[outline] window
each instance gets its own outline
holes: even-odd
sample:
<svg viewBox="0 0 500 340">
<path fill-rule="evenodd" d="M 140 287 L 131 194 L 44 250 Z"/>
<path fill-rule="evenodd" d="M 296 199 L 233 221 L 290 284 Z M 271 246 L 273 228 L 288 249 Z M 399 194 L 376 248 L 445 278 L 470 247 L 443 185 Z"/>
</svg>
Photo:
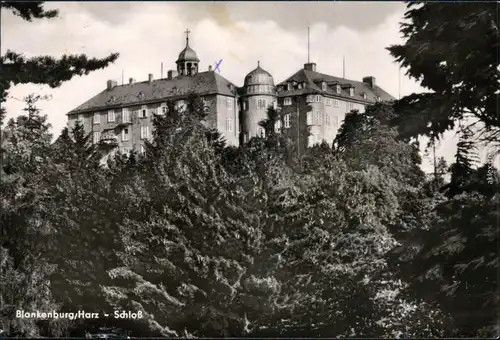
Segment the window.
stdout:
<svg viewBox="0 0 500 340">
<path fill-rule="evenodd" d="M 149 138 L 149 126 L 141 126 L 141 134 L 140 138 L 142 139 L 146 139 Z"/>
<path fill-rule="evenodd" d="M 313 124 L 316 125 L 321 125 L 321 113 L 320 111 L 316 111 L 314 117 L 314 119 Z"/>
<path fill-rule="evenodd" d="M 329 98 L 325 98 L 325 105 L 330 106 L 331 106 L 331 101 L 333 101 Z"/>
<path fill-rule="evenodd" d="M 316 103 L 317 102 L 321 102 L 321 96 L 317 95 L 315 98 Z"/>
<path fill-rule="evenodd" d="M 325 91 L 327 90 L 327 84 L 324 82 L 322 82 L 322 90 Z"/>
<path fill-rule="evenodd" d="M 160 107 L 159 114 L 167 114 L 168 112 L 168 107 L 166 103 L 162 103 Z"/>
<path fill-rule="evenodd" d="M 274 107 L 272 108 L 276 110 L 277 108 L 277 101 L 275 100 L 274 99 L 273 104 L 272 106 Z"/>
<path fill-rule="evenodd" d="M 353 110 L 354 106 L 352 102 L 348 102 L 347 105 L 347 110 L 349 111 Z"/>
<path fill-rule="evenodd" d="M 265 137 L 265 131 L 263 127 L 259 127 L 258 130 L 258 136 L 261 137 Z"/>
<path fill-rule="evenodd" d="M 350 86 L 349 91 L 350 96 L 354 96 L 355 89 L 353 88 L 355 87 L 351 87 Z"/>
<path fill-rule="evenodd" d="M 308 125 L 312 125 L 312 112 L 307 112 L 307 119 L 306 124 Z"/>
<path fill-rule="evenodd" d="M 292 103 L 292 101 L 290 97 L 286 97 L 288 98 L 284 98 L 284 105 L 287 106 L 291 105 Z"/>
<path fill-rule="evenodd" d="M 148 115 L 146 114 L 148 113 L 147 110 L 147 106 L 145 105 L 144 104 L 141 108 L 140 113 L 140 118 L 147 118 Z"/>
<path fill-rule="evenodd" d="M 99 124 L 100 122 L 100 114 L 98 113 L 94 113 L 93 119 L 93 123 L 95 124 Z"/>
<path fill-rule="evenodd" d="M 325 120 L 325 124 L 326 126 L 330 126 L 331 124 L 330 115 L 326 113 L 325 114 L 324 116 Z"/>
<path fill-rule="evenodd" d="M 93 142 L 94 144 L 98 144 L 100 140 L 101 134 L 100 132 L 94 132 L 93 135 Z"/>
<path fill-rule="evenodd" d="M 367 99 L 367 94 L 365 93 L 363 93 L 362 97 L 363 95 L 363 99 Z"/>
<path fill-rule="evenodd" d="M 339 95 L 341 92 L 341 86 L 340 85 L 336 85 L 336 91 Z"/>
<path fill-rule="evenodd" d="M 275 122 L 275 132 L 280 132 L 281 126 L 281 121 L 279 120 Z"/>
<path fill-rule="evenodd" d="M 122 132 L 122 141 L 128 141 L 129 139 L 129 129 L 127 128 L 125 129 L 123 129 Z"/>
<path fill-rule="evenodd" d="M 257 109 L 266 109 L 267 107 L 267 101 L 264 99 L 258 99 L 257 102 Z"/>
<path fill-rule="evenodd" d="M 233 122 L 231 118 L 227 118 L 226 121 L 226 129 L 228 132 L 232 132 L 233 130 Z"/>
<path fill-rule="evenodd" d="M 76 121 L 82 123 L 83 123 L 83 116 L 81 115 L 76 115 Z"/>
<path fill-rule="evenodd" d="M 379 96 L 378 97 L 377 95 L 376 100 L 378 103 L 381 99 L 381 97 Z"/>
<path fill-rule="evenodd" d="M 109 110 L 107 116 L 107 121 L 110 122 L 114 122 L 115 120 L 115 114 L 114 110 Z"/>
<path fill-rule="evenodd" d="M 131 122 L 130 121 L 130 113 L 128 108 L 123 108 L 122 111 L 122 122 L 127 123 Z"/>
<path fill-rule="evenodd" d="M 302 89 L 302 83 L 299 83 L 298 85 L 298 89 Z"/>
<path fill-rule="evenodd" d="M 308 95 L 307 98 L 307 102 L 313 102 L 314 100 L 314 96 L 310 95 Z"/>
<path fill-rule="evenodd" d="M 334 128 L 338 128 L 339 124 L 339 120 L 338 117 L 334 116 L 333 119 L 333 126 Z"/>
<path fill-rule="evenodd" d="M 287 85 L 287 90 L 290 90 L 288 91 L 292 90 L 292 85 L 293 84 L 289 83 Z"/>
<path fill-rule="evenodd" d="M 339 100 L 335 99 L 333 101 L 333 106 L 335 107 L 339 107 L 340 103 Z"/>
<path fill-rule="evenodd" d="M 290 128 L 290 114 L 286 114 L 284 117 L 284 127 L 286 128 Z"/>
<path fill-rule="evenodd" d="M 142 145 L 140 147 L 140 153 L 143 154 L 145 153 L 145 147 L 146 146 Z"/>
<path fill-rule="evenodd" d="M 247 101 L 243 101 L 243 110 L 247 110 L 248 108 L 248 102 Z"/>
<path fill-rule="evenodd" d="M 228 110 L 232 110 L 233 108 L 233 99 L 231 98 L 227 98 L 226 105 L 226 106 Z"/>
</svg>

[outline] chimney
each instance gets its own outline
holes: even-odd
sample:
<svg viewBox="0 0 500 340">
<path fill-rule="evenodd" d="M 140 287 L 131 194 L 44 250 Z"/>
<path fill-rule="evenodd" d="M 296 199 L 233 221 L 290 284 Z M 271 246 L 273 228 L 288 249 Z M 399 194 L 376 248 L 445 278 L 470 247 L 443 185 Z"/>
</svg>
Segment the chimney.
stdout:
<svg viewBox="0 0 500 340">
<path fill-rule="evenodd" d="M 108 80 L 107 83 L 107 90 L 109 91 L 113 89 L 113 88 L 117 86 L 117 81 L 112 80 Z"/>
<path fill-rule="evenodd" d="M 210 73 L 212 70 L 212 65 L 209 65 L 208 70 Z"/>
<path fill-rule="evenodd" d="M 148 79 L 149 83 L 152 83 L 153 81 L 153 74 L 148 74 Z"/>
<path fill-rule="evenodd" d="M 304 69 L 307 70 L 316 72 L 316 63 L 308 63 L 304 64 Z"/>
<path fill-rule="evenodd" d="M 172 80 L 173 78 L 177 77 L 177 73 L 178 75 L 177 71 L 173 70 L 169 70 L 167 73 L 167 78 L 168 80 Z"/>
<path fill-rule="evenodd" d="M 129 84 L 133 84 L 135 81 L 135 79 L 133 78 L 129 78 Z"/>
<path fill-rule="evenodd" d="M 376 86 L 376 81 L 375 77 L 371 76 L 367 76 L 369 77 L 365 77 L 362 79 L 363 83 L 364 83 L 368 84 L 371 88 L 375 88 Z"/>
</svg>

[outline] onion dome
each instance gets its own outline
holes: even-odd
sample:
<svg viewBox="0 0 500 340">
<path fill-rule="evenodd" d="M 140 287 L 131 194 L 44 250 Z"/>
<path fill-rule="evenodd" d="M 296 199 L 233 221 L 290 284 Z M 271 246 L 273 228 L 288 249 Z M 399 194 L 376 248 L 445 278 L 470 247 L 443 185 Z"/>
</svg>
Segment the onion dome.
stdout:
<svg viewBox="0 0 500 340">
<path fill-rule="evenodd" d="M 200 61 L 197 56 L 195 51 L 192 49 L 191 49 L 189 45 L 185 45 L 187 46 L 180 52 L 177 62 L 191 61 L 198 62 Z"/>
<path fill-rule="evenodd" d="M 184 62 L 198 62 L 200 61 L 197 56 L 195 51 L 189 46 L 189 34 L 190 32 L 191 31 L 187 30 L 183 33 L 186 33 L 186 46 L 180 53 L 178 59 L 175 63 Z"/>
<path fill-rule="evenodd" d="M 245 77 L 244 82 L 244 86 L 261 85 L 266 85 L 273 86 L 274 88 L 274 83 L 273 78 L 270 73 L 266 71 L 260 67 L 260 62 L 258 62 L 258 64 L 257 68 L 252 71 Z"/>
</svg>

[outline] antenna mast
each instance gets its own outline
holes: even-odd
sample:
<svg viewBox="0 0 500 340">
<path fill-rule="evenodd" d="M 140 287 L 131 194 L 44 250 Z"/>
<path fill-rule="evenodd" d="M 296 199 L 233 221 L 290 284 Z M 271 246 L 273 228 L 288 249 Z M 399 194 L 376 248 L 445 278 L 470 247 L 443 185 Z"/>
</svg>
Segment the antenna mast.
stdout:
<svg viewBox="0 0 500 340">
<path fill-rule="evenodd" d="M 310 28 L 308 25 L 308 61 L 306 62 L 310 63 Z"/>
<path fill-rule="evenodd" d="M 161 79 L 163 79 L 163 62 L 161 62 Z"/>
<path fill-rule="evenodd" d="M 343 79 L 345 79 L 345 56 L 343 56 Z"/>
</svg>

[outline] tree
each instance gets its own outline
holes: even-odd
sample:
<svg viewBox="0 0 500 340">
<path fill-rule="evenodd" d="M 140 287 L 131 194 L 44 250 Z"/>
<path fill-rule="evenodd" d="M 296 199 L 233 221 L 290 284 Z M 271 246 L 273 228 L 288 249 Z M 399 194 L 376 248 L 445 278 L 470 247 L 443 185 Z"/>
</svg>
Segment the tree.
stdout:
<svg viewBox="0 0 500 340">
<path fill-rule="evenodd" d="M 2 76 L 0 82 L 0 93 L 1 91 L 0 103 L 4 103 L 8 97 L 8 91 L 12 86 L 31 83 L 38 84 L 46 84 L 53 88 L 60 86 L 65 81 L 71 80 L 76 75 L 82 76 L 88 74 L 93 71 L 107 67 L 109 64 L 114 62 L 118 58 L 118 54 L 114 53 L 103 59 L 89 58 L 85 55 L 65 55 L 58 59 L 48 56 L 42 56 L 30 58 L 25 58 L 21 54 L 8 50 L 0 59 L 2 63 Z M 55 10 L 46 11 L 43 7 L 43 2 L 34 1 L 32 2 L 24 2 L 4 1 L 0 3 L 0 8 L 12 10 L 14 14 L 29 22 L 35 19 L 49 19 L 57 17 L 59 11 Z M 3 121 L 5 114 L 5 110 L 0 108 L 0 126 Z"/>
<path fill-rule="evenodd" d="M 25 114 L 10 120 L 2 132 L 4 136 L 1 157 L 3 161 L 0 171 L 0 319 L 0 327 L 9 334 L 18 333 L 25 336 L 38 335 L 39 329 L 36 320 L 15 318 L 16 310 L 34 311 L 39 310 L 57 310 L 58 307 L 51 295 L 49 275 L 55 270 L 45 256 L 46 245 L 45 239 L 50 230 L 46 217 L 48 212 L 53 209 L 50 196 L 40 179 L 46 175 L 45 171 L 49 164 L 50 144 L 51 138 L 47 116 L 41 116 L 36 104 L 42 97 L 31 95 L 25 98 L 26 105 Z"/>
<path fill-rule="evenodd" d="M 500 50 L 498 3 L 466 3 L 454 4 L 450 3 L 410 2 L 408 6 L 404 22 L 401 26 L 401 32 L 406 40 L 403 45 L 394 45 L 388 48 L 391 54 L 403 67 L 407 68 L 407 75 L 420 82 L 421 86 L 431 91 L 429 92 L 409 95 L 398 101 L 396 105 L 397 116 L 395 122 L 402 133 L 409 136 L 426 135 L 437 139 L 444 132 L 455 127 L 459 121 L 464 121 L 468 118 L 480 123 L 480 136 L 483 141 L 498 143 L 500 139 L 500 120 L 496 111 L 500 103 L 497 93 L 499 82 L 498 57 Z"/>
</svg>

